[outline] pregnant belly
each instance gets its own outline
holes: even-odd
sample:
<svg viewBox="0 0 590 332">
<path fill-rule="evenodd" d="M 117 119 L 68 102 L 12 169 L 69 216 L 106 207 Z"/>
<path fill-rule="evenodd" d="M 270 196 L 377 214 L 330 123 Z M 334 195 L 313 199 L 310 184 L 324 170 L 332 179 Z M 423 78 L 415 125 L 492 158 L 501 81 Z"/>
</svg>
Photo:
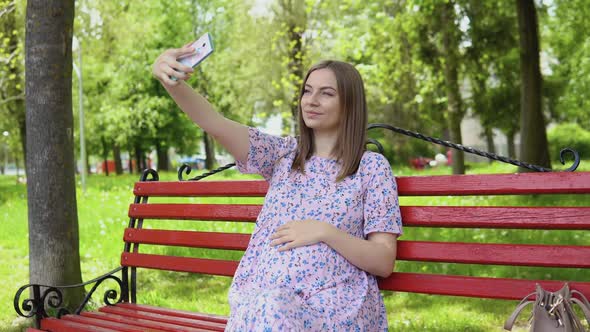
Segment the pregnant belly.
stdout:
<svg viewBox="0 0 590 332">
<path fill-rule="evenodd" d="M 270 273 L 266 274 L 268 285 L 291 288 L 298 292 L 306 293 L 336 286 L 340 282 L 349 279 L 352 274 L 360 272 L 357 268 L 350 264 L 346 259 L 324 243 L 317 244 L 293 249 L 283 252 L 279 252 L 272 247 L 268 252 L 268 263 Z"/>
</svg>

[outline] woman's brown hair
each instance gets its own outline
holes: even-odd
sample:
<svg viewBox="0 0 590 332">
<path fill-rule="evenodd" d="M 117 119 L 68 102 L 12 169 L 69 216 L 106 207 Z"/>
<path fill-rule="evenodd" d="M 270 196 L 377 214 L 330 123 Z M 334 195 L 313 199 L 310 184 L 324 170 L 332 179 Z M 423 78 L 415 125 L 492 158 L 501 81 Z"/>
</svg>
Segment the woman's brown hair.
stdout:
<svg viewBox="0 0 590 332">
<path fill-rule="evenodd" d="M 348 176 L 356 173 L 365 150 L 367 119 L 367 111 L 364 87 L 361 75 L 352 65 L 341 61 L 327 60 L 316 64 L 310 68 L 305 77 L 299 95 L 298 117 L 299 129 L 298 149 L 291 168 L 305 173 L 305 163 L 313 154 L 313 130 L 306 126 L 303 120 L 301 106 L 301 101 L 307 80 L 312 72 L 321 69 L 329 69 L 335 74 L 342 112 L 338 135 L 338 142 L 331 154 L 341 163 L 341 169 L 336 179 L 337 183 Z"/>
</svg>

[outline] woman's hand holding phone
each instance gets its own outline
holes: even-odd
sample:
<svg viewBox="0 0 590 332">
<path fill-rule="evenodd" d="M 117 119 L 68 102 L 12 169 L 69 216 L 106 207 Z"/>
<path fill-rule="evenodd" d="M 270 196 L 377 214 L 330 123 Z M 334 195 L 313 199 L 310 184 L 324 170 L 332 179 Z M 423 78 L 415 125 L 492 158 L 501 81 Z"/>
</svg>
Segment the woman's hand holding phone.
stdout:
<svg viewBox="0 0 590 332">
<path fill-rule="evenodd" d="M 153 68 L 153 73 L 161 82 L 171 86 L 177 85 L 178 80 L 184 80 L 188 79 L 193 71 L 193 68 L 209 56 L 213 51 L 213 45 L 210 33 L 206 33 L 195 41 L 187 44 L 179 49 L 171 49 L 164 52 L 156 61 Z"/>
<path fill-rule="evenodd" d="M 191 75 L 193 71 L 193 68 L 182 63 L 178 59 L 192 54 L 195 52 L 195 48 L 190 45 L 194 44 L 192 42 L 180 48 L 176 49 L 169 49 L 162 53 L 156 60 L 152 69 L 152 74 L 161 82 L 170 86 L 175 86 L 179 84 L 179 80 L 187 80 Z"/>
</svg>

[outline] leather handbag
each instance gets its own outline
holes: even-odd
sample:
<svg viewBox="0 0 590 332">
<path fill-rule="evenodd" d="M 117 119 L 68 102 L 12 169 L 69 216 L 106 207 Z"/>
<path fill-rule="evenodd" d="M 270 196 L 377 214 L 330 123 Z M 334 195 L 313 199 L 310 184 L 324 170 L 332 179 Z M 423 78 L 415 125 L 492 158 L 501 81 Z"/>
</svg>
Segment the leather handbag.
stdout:
<svg viewBox="0 0 590 332">
<path fill-rule="evenodd" d="M 559 291 L 551 292 L 545 290 L 538 284 L 536 284 L 536 291 L 528 295 L 519 303 L 514 311 L 504 324 L 504 329 L 510 331 L 516 319 L 522 310 L 529 304 L 533 304 L 532 314 L 530 320 L 530 332 L 587 332 L 573 308 L 574 304 L 580 307 L 585 318 L 590 326 L 590 304 L 583 294 L 575 290 L 570 290 L 567 282 Z M 536 296 L 534 301 L 529 298 Z"/>
</svg>

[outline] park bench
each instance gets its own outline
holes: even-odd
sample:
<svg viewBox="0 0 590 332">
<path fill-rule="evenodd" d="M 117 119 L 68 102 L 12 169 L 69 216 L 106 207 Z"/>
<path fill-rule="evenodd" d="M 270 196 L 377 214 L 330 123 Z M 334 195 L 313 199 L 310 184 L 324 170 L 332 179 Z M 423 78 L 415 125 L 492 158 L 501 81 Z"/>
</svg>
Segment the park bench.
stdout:
<svg viewBox="0 0 590 332">
<path fill-rule="evenodd" d="M 542 172 L 540 173 L 466 175 L 402 176 L 397 178 L 405 234 L 399 240 L 396 270 L 390 277 L 378 280 L 380 289 L 386 292 L 403 292 L 491 299 L 519 300 L 533 291 L 537 283 L 549 290 L 557 290 L 567 281 L 572 288 L 590 297 L 590 206 L 560 206 L 560 196 L 579 197 L 590 194 L 590 172 Z M 153 306 L 137 302 L 137 288 L 141 281 L 139 270 L 151 269 L 232 277 L 239 261 L 149 253 L 151 245 L 243 251 L 248 246 L 249 234 L 170 229 L 163 227 L 151 228 L 149 224 L 157 220 L 184 220 L 197 223 L 220 221 L 254 223 L 261 208 L 260 204 L 238 204 L 225 199 L 216 203 L 203 202 L 201 197 L 264 197 L 269 185 L 261 180 L 217 181 L 159 181 L 157 171 L 147 170 L 133 188 L 134 200 L 129 207 L 129 226 L 114 236 L 123 236 L 121 267 L 93 282 L 97 284 L 108 279 L 117 281 L 120 288 L 117 295 L 111 290 L 104 298 L 115 303 L 104 305 L 96 311 L 82 311 L 49 318 L 45 297 L 52 292 L 56 294 L 58 289 L 45 289 L 37 285 L 23 286 L 15 297 L 15 308 L 21 315 L 20 294 L 30 288 L 35 295 L 23 308 L 29 317 L 36 315 L 38 327 L 29 331 L 140 331 L 152 330 L 173 331 L 223 331 L 227 318 L 222 316 Z M 468 206 L 445 203 L 434 207 L 429 199 L 425 204 L 404 204 L 404 200 L 436 196 L 453 201 L 453 197 L 480 196 L 479 204 Z M 522 243 L 488 243 L 485 234 L 512 231 L 524 232 Z M 455 273 L 454 267 L 467 265 L 503 268 L 497 276 Z M 548 195 L 556 203 L 549 206 L 522 206 L 517 203 L 522 195 L 535 195 L 535 199 Z M 558 230 L 575 234 L 570 243 L 548 243 L 548 232 Z M 441 232 L 473 233 L 470 241 L 436 240 Z M 533 279 L 518 269 L 522 266 L 549 268 L 551 272 L 536 273 Z M 571 269 L 587 269 L 586 280 L 570 280 Z M 487 200 L 496 197 L 504 197 L 509 204 L 488 207 Z M 121 278 L 114 276 L 121 271 Z"/>
</svg>

